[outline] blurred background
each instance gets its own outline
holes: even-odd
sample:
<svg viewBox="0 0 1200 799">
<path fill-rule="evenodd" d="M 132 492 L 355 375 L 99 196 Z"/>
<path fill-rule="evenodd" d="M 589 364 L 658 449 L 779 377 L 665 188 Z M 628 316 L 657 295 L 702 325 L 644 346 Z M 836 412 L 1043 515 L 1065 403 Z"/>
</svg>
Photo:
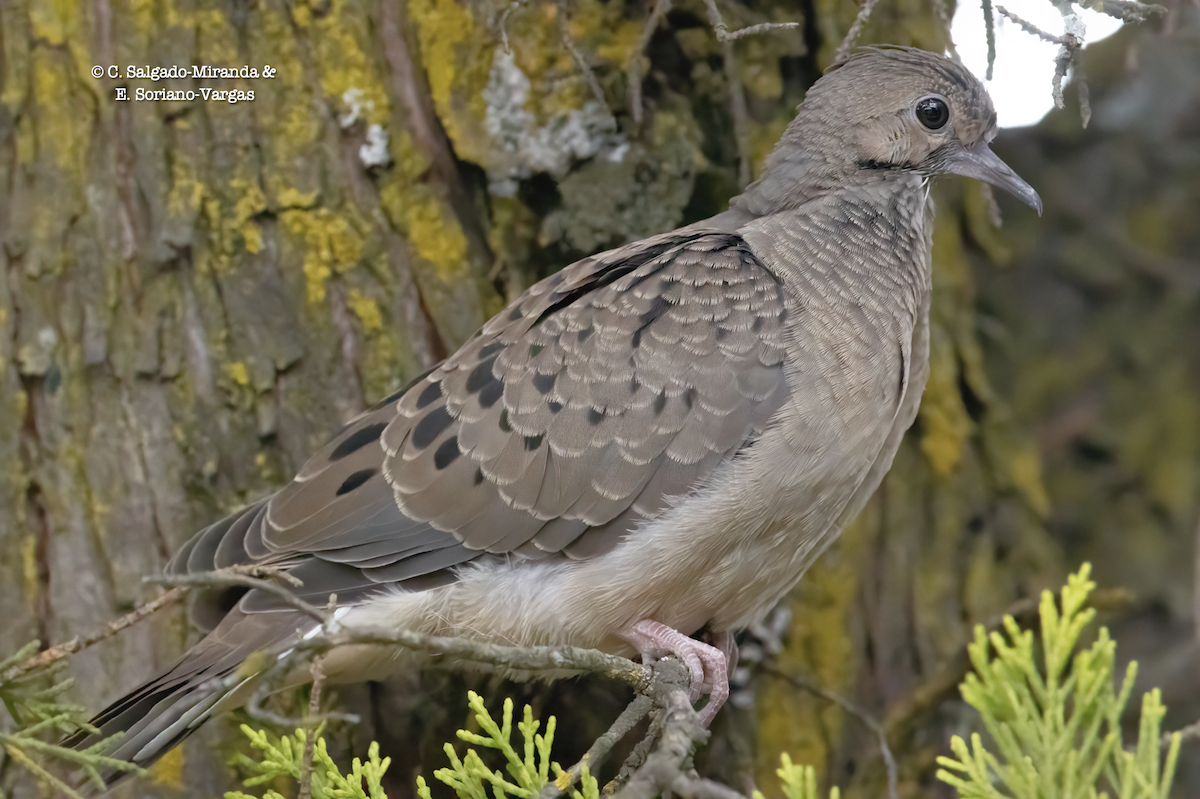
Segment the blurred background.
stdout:
<svg viewBox="0 0 1200 799">
<path fill-rule="evenodd" d="M 858 13 L 853 0 L 752 0 L 720 4 L 729 27 L 797 20 L 802 25 L 719 44 L 701 1 L 581 0 L 0 0 L 0 656 L 33 639 L 61 642 L 153 598 L 160 589 L 144 582 L 194 530 L 277 488 L 342 424 L 449 353 L 523 288 L 581 256 L 714 214 L 751 178 Z M 884 765 L 872 730 L 838 705 L 796 686 L 797 680 L 840 694 L 883 723 L 900 766 L 901 796 L 952 796 L 934 777 L 935 757 L 978 723 L 955 689 L 970 631 L 1091 561 L 1100 586 L 1129 592 L 1102 617 L 1117 637 L 1119 659 L 1140 661 L 1136 692 L 1162 687 L 1171 730 L 1200 718 L 1200 595 L 1197 590 L 1200 490 L 1200 5 L 1172 0 L 1165 16 L 1122 28 L 1084 52 L 1092 121 L 1082 127 L 1077 80 L 1067 85 L 1066 108 L 999 135 L 995 150 L 1043 196 L 1044 217 L 957 178 L 938 183 L 931 377 L 919 417 L 878 496 L 749 644 L 749 668 L 699 765 L 741 791 L 757 783 L 772 796 L 779 751 L 816 766 L 851 797 L 883 796 Z M 582 681 L 547 688 L 435 673 L 340 690 L 340 704 L 365 716 L 363 725 L 332 729 L 340 751 L 360 753 L 375 738 L 393 758 L 391 797 L 411 797 L 414 774 L 442 766 L 441 746 L 466 719 L 465 686 L 560 714 L 559 762 L 573 762 L 626 701 L 613 686 Z M 173 608 L 72 659 L 77 698 L 95 710 L 167 666 L 195 636 Z M 232 717 L 215 721 L 119 796 L 210 799 L 237 783 L 228 758 L 245 747 Z M 860 40 L 945 48 L 947 26 L 930 0 L 880 0 Z M 996 81 L 1009 80 L 1001 122 L 1031 122 L 1047 107 L 1053 67 L 1011 83 L 1018 65 L 1053 58 L 1054 49 L 998 62 Z M 124 79 L 126 67 L 271 65 L 275 78 L 212 81 Z M 252 89 L 253 101 L 115 101 L 120 89 Z M 0 789 L 13 797 L 40 797 L 43 791 L 0 753 Z M 1186 743 L 1176 795 L 1200 796 L 1200 745 Z M 983 23 L 958 22 L 959 39 L 983 37 Z M 123 77 L 94 79 L 91 68 L 113 64 Z"/>
</svg>

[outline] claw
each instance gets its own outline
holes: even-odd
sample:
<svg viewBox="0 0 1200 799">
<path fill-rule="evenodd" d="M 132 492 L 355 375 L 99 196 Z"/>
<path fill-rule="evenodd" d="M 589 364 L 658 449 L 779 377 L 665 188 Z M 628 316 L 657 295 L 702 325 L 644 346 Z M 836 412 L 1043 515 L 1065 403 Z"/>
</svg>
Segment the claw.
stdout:
<svg viewBox="0 0 1200 799">
<path fill-rule="evenodd" d="M 676 656 L 687 666 L 689 673 L 689 698 L 694 703 L 705 693 L 710 697 L 700 712 L 701 720 L 706 728 L 729 696 L 728 677 L 729 659 L 725 651 L 698 641 L 664 624 L 649 620 L 642 620 L 630 628 L 621 635 L 637 648 L 646 663 L 666 655 Z M 723 637 L 719 643 L 726 643 Z"/>
</svg>

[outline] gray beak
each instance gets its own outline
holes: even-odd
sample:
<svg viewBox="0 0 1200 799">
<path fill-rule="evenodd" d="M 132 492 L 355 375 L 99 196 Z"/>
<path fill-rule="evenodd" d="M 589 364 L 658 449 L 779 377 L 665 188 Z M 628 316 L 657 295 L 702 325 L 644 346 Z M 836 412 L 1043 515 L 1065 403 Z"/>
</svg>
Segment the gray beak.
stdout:
<svg viewBox="0 0 1200 799">
<path fill-rule="evenodd" d="M 973 147 L 960 150 L 956 157 L 949 163 L 949 172 L 984 181 L 1011 194 L 1037 211 L 1040 217 L 1042 213 L 1042 202 L 1037 192 L 997 156 L 990 149 L 985 143 L 981 142 Z"/>
</svg>

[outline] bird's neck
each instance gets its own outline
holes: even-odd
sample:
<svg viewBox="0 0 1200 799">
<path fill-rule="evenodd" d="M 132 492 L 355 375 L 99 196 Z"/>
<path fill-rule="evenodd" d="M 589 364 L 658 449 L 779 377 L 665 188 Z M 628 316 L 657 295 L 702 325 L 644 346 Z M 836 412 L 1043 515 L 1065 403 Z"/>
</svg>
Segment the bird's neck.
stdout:
<svg viewBox="0 0 1200 799">
<path fill-rule="evenodd" d="M 852 168 L 831 165 L 811 156 L 803 156 L 768 165 L 763 175 L 730 201 L 730 208 L 749 218 L 765 216 L 800 208 L 814 201 L 832 194 L 853 194 L 861 196 L 865 202 L 890 202 L 895 195 L 912 192 L 924 181 L 907 171 L 856 166 Z"/>
<path fill-rule="evenodd" d="M 846 155 L 858 149 L 846 137 L 853 134 L 822 121 L 819 109 L 806 109 L 802 106 L 801 113 L 794 119 L 764 163 L 761 176 L 730 202 L 730 210 L 748 217 L 766 216 L 798 208 L 833 193 L 862 191 L 864 195 L 879 196 L 912 190 L 913 183 L 910 171 L 883 167 L 873 163 L 859 163 Z"/>
</svg>

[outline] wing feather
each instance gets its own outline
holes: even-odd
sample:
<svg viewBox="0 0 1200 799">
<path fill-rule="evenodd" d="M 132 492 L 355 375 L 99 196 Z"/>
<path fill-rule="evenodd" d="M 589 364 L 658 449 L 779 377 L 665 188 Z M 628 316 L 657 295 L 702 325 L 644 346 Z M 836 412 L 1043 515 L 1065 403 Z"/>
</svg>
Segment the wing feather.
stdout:
<svg viewBox="0 0 1200 799">
<path fill-rule="evenodd" d="M 761 429 L 787 396 L 782 366 L 784 302 L 779 282 L 736 234 L 696 230 L 663 235 L 583 260 L 530 288 L 449 359 L 346 426 L 276 495 L 200 532 L 171 564 L 178 571 L 249 562 L 280 564 L 305 581 L 302 594 L 318 601 L 335 592 L 343 602 L 389 585 L 424 587 L 452 578 L 452 567 L 489 553 L 532 559 L 561 553 L 577 560 L 608 551 L 647 520 L 696 487 Z M 250 591 L 239 603 L 243 613 L 280 609 L 273 597 Z"/>
</svg>

